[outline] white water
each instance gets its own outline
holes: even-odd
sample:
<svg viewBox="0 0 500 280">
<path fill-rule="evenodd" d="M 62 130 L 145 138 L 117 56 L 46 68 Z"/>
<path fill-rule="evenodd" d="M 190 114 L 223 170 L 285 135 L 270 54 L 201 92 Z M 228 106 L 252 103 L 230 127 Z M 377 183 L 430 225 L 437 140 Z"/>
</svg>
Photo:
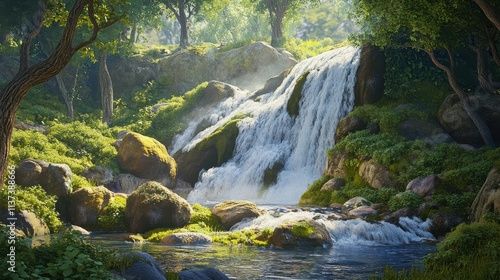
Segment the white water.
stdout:
<svg viewBox="0 0 500 280">
<path fill-rule="evenodd" d="M 257 218 L 249 220 L 245 220 L 233 226 L 231 230 L 260 229 L 269 228 L 273 229 L 287 221 L 296 221 L 312 219 L 324 225 L 329 233 L 333 244 L 338 245 L 397 245 L 408 244 L 414 242 L 420 242 L 436 239 L 429 231 L 431 224 L 430 219 L 424 222 L 415 216 L 414 218 L 402 217 L 399 221 L 400 227 L 390 223 L 386 222 L 369 223 L 361 219 L 341 220 L 332 220 L 328 219 L 328 215 L 306 211 L 289 212 L 282 214 L 276 215 L 276 212 L 268 211 L 268 213 Z"/>
<path fill-rule="evenodd" d="M 352 110 L 354 99 L 353 89 L 359 61 L 359 50 L 350 46 L 331 51 L 301 62 L 295 66 L 291 72 L 276 91 L 264 95 L 255 100 L 250 100 L 245 93 L 240 93 L 227 100 L 204 118 L 214 125 L 193 136 L 198 121 L 194 121 L 184 133 L 175 139 L 173 152 L 182 149 L 187 152 L 200 141 L 236 115 L 243 113 L 250 115 L 238 123 L 240 133 L 237 139 L 234 157 L 222 166 L 208 170 L 201 175 L 201 180 L 195 185 L 195 189 L 188 195 L 188 201 L 203 203 L 209 201 L 219 201 L 231 199 L 244 199 L 266 204 L 296 204 L 308 185 L 321 176 L 326 160 L 326 151 L 334 145 L 334 133 L 339 120 Z M 291 117 L 286 110 L 286 106 L 297 80 L 307 71 L 310 71 L 302 91 L 298 117 Z M 283 170 L 279 173 L 277 183 L 263 191 L 263 179 L 265 169 L 273 167 L 276 162 L 284 165 Z"/>
</svg>

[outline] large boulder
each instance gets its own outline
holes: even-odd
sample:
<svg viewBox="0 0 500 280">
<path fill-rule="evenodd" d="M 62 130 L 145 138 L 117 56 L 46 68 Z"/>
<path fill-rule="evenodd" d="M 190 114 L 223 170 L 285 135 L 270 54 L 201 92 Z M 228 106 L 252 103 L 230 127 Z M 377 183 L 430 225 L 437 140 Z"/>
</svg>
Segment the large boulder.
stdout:
<svg viewBox="0 0 500 280">
<path fill-rule="evenodd" d="M 197 269 L 193 269 L 183 270 L 179 272 L 179 280 L 229 280 L 229 278 L 223 273 L 217 269 L 208 267 L 210 268 Z"/>
<path fill-rule="evenodd" d="M 14 216 L 11 216 L 11 212 L 6 209 L 2 208 L 0 211 L 0 222 L 6 225 L 11 225 L 12 220 L 9 220 L 9 218 L 16 218 L 14 228 L 24 233 L 25 236 L 37 236 L 50 234 L 50 230 L 43 220 L 30 211 L 24 210 L 14 213 Z"/>
<path fill-rule="evenodd" d="M 441 124 L 444 128 L 457 142 L 472 145 L 476 147 L 484 145 L 482 138 L 477 128 L 463 107 L 462 103 L 456 94 L 452 94 L 447 97 L 439 108 L 438 117 Z M 474 109 L 484 121 L 489 128 L 497 145 L 500 145 L 500 129 L 498 129 L 500 121 L 500 95 L 493 95 L 475 95 L 469 96 L 469 102 Z"/>
<path fill-rule="evenodd" d="M 429 176 L 422 178 L 416 178 L 409 182 L 406 188 L 407 191 L 411 191 L 419 196 L 424 198 L 428 196 L 433 194 L 439 184 L 439 180 L 438 176 L 434 175 L 429 175 Z"/>
<path fill-rule="evenodd" d="M 367 127 L 367 123 L 363 121 L 360 117 L 351 115 L 349 115 L 340 120 L 337 126 L 335 134 L 335 142 L 337 143 L 344 138 L 350 133 L 351 133 L 368 128 Z"/>
<path fill-rule="evenodd" d="M 188 223 L 193 211 L 187 201 L 159 183 L 150 181 L 144 184 L 128 196 L 125 211 L 125 216 L 129 224 L 131 231 L 141 233 L 157 228 L 165 227 L 172 228 L 178 228 L 182 227 Z"/>
<path fill-rule="evenodd" d="M 464 220 L 457 215 L 447 211 L 440 211 L 430 215 L 431 222 L 430 232 L 436 237 L 441 237 L 452 231 L 456 227 Z"/>
<path fill-rule="evenodd" d="M 367 104 L 372 104 L 378 101 L 383 96 L 384 86 L 385 59 L 385 55 L 379 48 L 372 45 L 366 45 L 362 47 L 360 58 L 360 64 L 356 74 L 357 79 L 354 87 L 355 99 L 355 105 L 359 106 Z"/>
<path fill-rule="evenodd" d="M 282 248 L 313 246 L 319 246 L 324 247 L 333 245 L 328 231 L 324 225 L 310 219 L 307 220 L 297 221 L 287 221 L 276 227 L 269 241 L 270 244 Z"/>
<path fill-rule="evenodd" d="M 347 171 L 345 167 L 345 163 L 349 160 L 355 157 L 350 154 L 346 151 L 342 150 L 340 151 L 334 155 L 330 156 L 328 156 L 326 165 L 324 170 L 323 173 L 324 176 L 331 176 L 336 178 L 340 178 L 347 179 Z"/>
<path fill-rule="evenodd" d="M 106 188 L 102 186 L 91 188 L 82 188 L 74 192 L 70 195 L 68 209 L 69 217 L 72 223 L 87 229 L 93 230 L 98 228 L 98 219 L 104 209 L 114 198 L 114 194 Z"/>
<path fill-rule="evenodd" d="M 167 92 L 172 92 L 183 93 L 201 83 L 205 81 L 216 80 L 232 84 L 248 90 L 256 90 L 255 86 L 263 84 L 268 78 L 279 74 L 297 63 L 290 54 L 284 51 L 276 49 L 264 42 L 256 42 L 256 43 L 224 52 L 217 52 L 214 50 L 205 55 L 199 55 L 193 50 L 182 50 L 175 53 L 172 56 L 162 59 L 158 62 L 159 72 L 159 79 L 167 78 L 170 82 L 167 88 Z"/>
<path fill-rule="evenodd" d="M 114 177 L 113 175 L 113 171 L 105 168 L 101 166 L 94 166 L 82 172 L 82 176 L 84 177 L 89 181 L 94 183 L 97 185 L 104 185 L 112 181 Z"/>
<path fill-rule="evenodd" d="M 161 243 L 166 244 L 207 244 L 212 243 L 212 238 L 206 234 L 193 232 L 183 232 L 179 233 L 174 233 L 167 236 L 162 240 L 161 239 Z"/>
<path fill-rule="evenodd" d="M 131 174 L 125 173 L 124 174 L 120 174 L 116 179 L 106 185 L 106 187 L 114 192 L 129 194 L 133 192 L 138 189 L 138 187 L 145 183 L 149 181 L 148 179 L 139 178 Z"/>
<path fill-rule="evenodd" d="M 378 189 L 385 187 L 391 187 L 395 184 L 391 178 L 391 175 L 389 169 L 382 165 L 371 160 L 362 162 L 359 168 L 359 175 L 372 187 Z"/>
<path fill-rule="evenodd" d="M 364 206 L 372 206 L 372 203 L 368 200 L 362 197 L 354 197 L 345 202 L 342 207 L 342 212 L 347 213 L 356 208 Z"/>
<path fill-rule="evenodd" d="M 157 75 L 157 65 L 146 60 L 128 57 L 124 57 L 113 55 L 108 57 L 107 63 L 110 75 L 113 82 L 113 87 L 116 99 L 121 98 L 128 98 L 133 97 L 136 92 L 141 89 L 151 81 L 155 79 Z"/>
<path fill-rule="evenodd" d="M 72 190 L 72 184 L 73 174 L 68 165 L 51 163 L 42 160 L 26 159 L 19 163 L 19 165 L 16 169 L 16 183 L 22 186 L 31 186 L 40 185 L 48 194 L 60 197 L 68 195 Z"/>
<path fill-rule="evenodd" d="M 338 190 L 345 186 L 346 184 L 346 180 L 339 178 L 333 178 L 329 180 L 324 184 L 323 185 L 320 190 L 323 191 L 333 191 Z"/>
<path fill-rule="evenodd" d="M 145 136 L 138 133 L 129 132 L 116 144 L 118 147 L 118 154 L 117 156 L 120 167 L 128 173 L 141 178 L 158 181 L 162 183 L 173 187 L 177 173 L 177 165 L 174 159 L 169 155 L 165 146 L 158 141 L 150 137 Z"/>
<path fill-rule="evenodd" d="M 239 201 L 232 200 L 228 201 L 224 201 L 216 205 L 212 209 L 212 213 L 220 219 L 222 224 L 226 230 L 229 230 L 232 226 L 246 218 L 254 218 L 259 216 L 264 212 L 259 209 L 255 203 L 247 201 Z"/>
<path fill-rule="evenodd" d="M 131 263 L 121 271 L 121 275 L 119 275 L 125 279 L 142 280 L 166 280 L 165 273 L 162 269 L 158 262 L 149 254 L 144 252 L 127 252 L 125 256 L 121 256 L 131 261 L 124 261 L 124 263 Z"/>
<path fill-rule="evenodd" d="M 433 144 L 451 143 L 453 140 L 450 135 L 446 133 L 441 127 L 437 121 L 427 120 L 422 120 L 416 117 L 412 117 L 405 120 L 401 122 L 398 128 L 399 134 L 410 140 L 422 139 L 428 143 Z"/>
<path fill-rule="evenodd" d="M 481 189 L 477 195 L 472 205 L 469 219 L 472 222 L 477 222 L 481 220 L 485 215 L 490 213 L 500 215 L 500 168 L 494 167 L 489 173 Z"/>
</svg>

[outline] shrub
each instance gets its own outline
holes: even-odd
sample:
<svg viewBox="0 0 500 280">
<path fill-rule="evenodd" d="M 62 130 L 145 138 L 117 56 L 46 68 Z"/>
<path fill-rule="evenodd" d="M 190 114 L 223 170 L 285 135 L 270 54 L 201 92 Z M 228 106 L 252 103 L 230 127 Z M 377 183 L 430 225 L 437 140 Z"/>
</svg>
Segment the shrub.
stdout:
<svg viewBox="0 0 500 280">
<path fill-rule="evenodd" d="M 57 232 L 62 227 L 62 223 L 59 218 L 59 213 L 56 212 L 56 206 L 57 196 L 49 195 L 39 186 L 27 187 L 16 186 L 15 192 L 16 204 L 16 211 L 26 210 L 32 212 L 47 225 L 52 233 Z M 0 205 L 7 205 L 8 195 L 8 188 L 4 186 L 0 193 Z"/>
<path fill-rule="evenodd" d="M 395 211 L 402 208 L 407 207 L 418 207 L 423 201 L 423 199 L 419 196 L 412 192 L 407 191 L 405 192 L 400 193 L 397 195 L 392 197 L 388 202 L 389 207 L 390 211 Z"/>
<path fill-rule="evenodd" d="M 125 209 L 126 205 L 126 198 L 118 196 L 115 196 L 113 200 L 103 209 L 98 219 L 98 228 L 99 228 L 105 231 L 125 231 L 126 229 Z"/>
</svg>

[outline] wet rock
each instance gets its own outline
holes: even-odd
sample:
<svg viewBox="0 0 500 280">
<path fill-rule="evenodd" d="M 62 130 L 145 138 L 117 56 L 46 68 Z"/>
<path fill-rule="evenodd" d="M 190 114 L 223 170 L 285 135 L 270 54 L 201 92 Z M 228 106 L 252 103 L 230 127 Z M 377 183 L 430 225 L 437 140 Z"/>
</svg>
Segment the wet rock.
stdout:
<svg viewBox="0 0 500 280">
<path fill-rule="evenodd" d="M 231 200 L 222 202 L 216 205 L 212 209 L 212 213 L 220 219 L 222 224 L 226 230 L 229 230 L 232 226 L 246 218 L 254 218 L 259 216 L 264 213 L 259 209 L 255 203 L 247 201 L 239 201 Z"/>
<path fill-rule="evenodd" d="M 125 257 L 133 261 L 129 266 L 123 269 L 121 276 L 126 279 L 143 280 L 166 280 L 165 273 L 162 269 L 158 262 L 149 254 L 144 252 L 127 252 Z"/>
<path fill-rule="evenodd" d="M 174 233 L 169 235 L 162 240 L 161 243 L 166 244 L 207 244 L 212 243 L 212 238 L 209 236 L 205 234 L 193 232 L 184 232 L 180 233 Z"/>
<path fill-rule="evenodd" d="M 352 216 L 363 217 L 372 216 L 370 215 L 375 215 L 378 213 L 378 209 L 375 208 L 377 207 L 371 206 L 360 206 L 349 211 L 348 214 Z"/>
<path fill-rule="evenodd" d="M 478 193 L 472 205 L 469 219 L 472 222 L 478 222 L 487 214 L 500 214 L 500 170 L 498 167 L 494 167 L 489 173 L 481 189 Z"/>
<path fill-rule="evenodd" d="M 372 206 L 372 203 L 368 200 L 362 197 L 354 197 L 345 202 L 342 207 L 342 212 L 347 213 L 352 210 L 359 207 L 364 206 Z"/>
<path fill-rule="evenodd" d="M 410 217 L 410 218 L 416 215 L 417 212 L 416 209 L 415 209 L 411 207 L 405 207 L 400 209 L 384 217 L 383 220 L 390 223 L 397 225 L 399 225 L 399 219 L 402 217 Z"/>
<path fill-rule="evenodd" d="M 184 270 L 179 273 L 179 280 L 229 280 L 229 279 L 225 274 L 218 270 L 214 268 L 206 268 L 202 269 L 194 269 Z"/>
<path fill-rule="evenodd" d="M 125 216 L 132 232 L 142 233 L 152 229 L 165 227 L 172 228 L 178 228 L 182 227 L 188 223 L 193 211 L 187 201 L 157 182 L 148 182 L 139 187 L 138 189 L 128 196 L 125 211 Z"/>
<path fill-rule="evenodd" d="M 416 178 L 409 182 L 406 188 L 407 191 L 411 191 L 419 196 L 424 198 L 429 196 L 433 194 L 435 190 L 439 185 L 440 180 L 439 180 L 438 176 L 434 175 L 429 175 L 429 176 L 422 178 Z"/>
<path fill-rule="evenodd" d="M 281 248 L 299 247 L 318 246 L 325 247 L 333 245 L 328 232 L 324 225 L 309 219 L 308 220 L 296 221 L 287 221 L 276 227 L 269 241 L 269 243 Z"/>
<path fill-rule="evenodd" d="M 345 168 L 345 162 L 355 157 L 344 150 L 343 150 L 341 151 L 340 151 L 336 154 L 328 157 L 327 160 L 326 166 L 323 172 L 324 177 L 325 176 L 331 176 L 337 178 L 344 178 L 344 180 L 347 176 L 347 172 Z"/>
</svg>

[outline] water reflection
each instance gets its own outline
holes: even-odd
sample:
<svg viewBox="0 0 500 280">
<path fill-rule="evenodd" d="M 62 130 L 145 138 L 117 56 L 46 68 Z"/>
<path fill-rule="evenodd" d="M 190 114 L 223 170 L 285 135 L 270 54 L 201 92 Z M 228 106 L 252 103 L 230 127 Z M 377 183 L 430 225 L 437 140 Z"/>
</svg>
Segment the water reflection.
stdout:
<svg viewBox="0 0 500 280">
<path fill-rule="evenodd" d="M 423 256 L 435 250 L 435 245 L 415 243 L 404 245 L 368 246 L 354 245 L 341 245 L 330 248 L 273 249 L 256 247 L 219 245 L 187 246 L 179 246 L 145 243 L 141 244 L 124 242 L 112 241 L 107 236 L 92 236 L 93 240 L 109 248 L 117 248 L 147 252 L 153 255 L 163 268 L 170 270 L 179 270 L 185 268 L 200 268 L 208 266 L 217 268 L 233 279 L 366 279 L 374 275 L 379 275 L 383 272 L 386 264 L 396 268 L 409 268 L 413 265 L 417 265 Z"/>
</svg>

